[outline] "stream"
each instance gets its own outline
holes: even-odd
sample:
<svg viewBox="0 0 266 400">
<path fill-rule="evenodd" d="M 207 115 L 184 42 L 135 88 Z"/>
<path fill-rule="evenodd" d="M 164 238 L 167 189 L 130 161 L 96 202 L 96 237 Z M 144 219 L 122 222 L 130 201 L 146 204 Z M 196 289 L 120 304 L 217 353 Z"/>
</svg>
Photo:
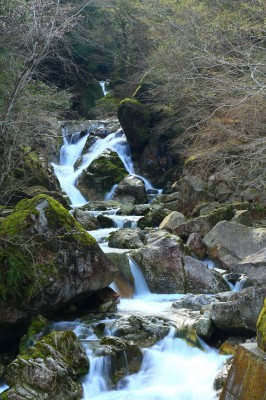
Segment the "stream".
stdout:
<svg viewBox="0 0 266 400">
<path fill-rule="evenodd" d="M 53 329 L 72 329 L 80 338 L 90 360 L 90 370 L 83 380 L 83 400 L 122 400 L 126 399 L 143 400 L 210 400 L 215 398 L 215 392 L 213 388 L 213 379 L 225 360 L 224 356 L 219 355 L 217 350 L 209 347 L 203 341 L 201 345 L 202 349 L 189 346 L 184 339 L 177 338 L 176 330 L 173 326 L 164 338 L 151 347 L 143 349 L 144 358 L 139 372 L 122 378 L 113 389 L 110 385 L 110 364 L 108 356 L 96 356 L 95 351 L 95 343 L 98 339 L 91 328 L 79 321 L 73 322 L 62 322 L 54 324 Z M 116 152 L 122 161 L 128 173 L 139 177 L 144 181 L 146 190 L 155 189 L 148 180 L 141 176 L 136 175 L 125 135 L 121 129 L 95 141 L 85 154 L 82 154 L 86 141 L 90 134 L 92 127 L 88 127 L 86 136 L 80 137 L 78 132 L 68 136 L 67 130 L 63 130 L 63 138 L 64 142 L 60 152 L 60 165 L 53 164 L 54 170 L 62 188 L 70 199 L 73 208 L 89 203 L 75 186 L 79 176 L 105 149 L 110 149 Z M 130 267 L 135 283 L 135 291 L 132 299 L 122 299 L 118 307 L 117 318 L 123 315 L 143 315 L 162 316 L 175 322 L 176 326 L 184 324 L 183 316 L 179 317 L 170 310 L 173 302 L 183 296 L 179 294 L 171 295 L 151 293 L 136 262 L 130 258 Z M 108 246 L 106 238 L 111 231 L 124 227 L 125 221 L 133 228 L 140 217 L 116 215 L 117 209 L 107 215 L 114 220 L 114 228 L 100 230 L 88 232 L 95 237 L 104 251 L 108 252 Z M 108 329 L 108 325 L 112 320 L 103 320 L 106 325 L 106 334 L 111 335 L 112 331 Z M 111 199 L 114 188 L 104 198 Z M 74 165 L 78 159 L 82 160 L 75 170 Z"/>
</svg>

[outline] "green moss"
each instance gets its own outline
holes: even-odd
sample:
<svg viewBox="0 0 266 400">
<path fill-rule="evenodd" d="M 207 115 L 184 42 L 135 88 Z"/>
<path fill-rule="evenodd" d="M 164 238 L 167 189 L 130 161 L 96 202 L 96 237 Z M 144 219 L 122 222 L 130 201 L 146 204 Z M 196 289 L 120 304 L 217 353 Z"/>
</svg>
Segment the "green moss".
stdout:
<svg viewBox="0 0 266 400">
<path fill-rule="evenodd" d="M 263 307 L 257 322 L 257 340 L 259 348 L 265 352 L 266 352 L 266 299 L 265 299 Z"/>
<path fill-rule="evenodd" d="M 68 242 L 77 246 L 93 246 L 97 241 L 83 229 L 61 204 L 52 198 L 44 194 L 40 194 L 31 199 L 22 200 L 14 209 L 13 213 L 5 219 L 0 225 L 0 263 L 1 267 L 0 274 L 0 298 L 5 301 L 10 298 L 17 302 L 24 298 L 24 303 L 33 296 L 40 287 L 45 287 L 58 269 L 55 268 L 58 245 L 59 243 Z M 41 232 L 43 230 L 37 227 L 43 223 L 48 226 Z M 37 221 L 42 209 L 42 218 L 47 221 Z"/>
<path fill-rule="evenodd" d="M 49 321 L 45 318 L 43 316 L 39 315 L 32 321 L 29 327 L 27 332 L 22 338 L 20 341 L 19 351 L 22 353 L 26 351 L 28 347 L 33 346 L 41 333 L 43 331 L 47 328 Z"/>
</svg>

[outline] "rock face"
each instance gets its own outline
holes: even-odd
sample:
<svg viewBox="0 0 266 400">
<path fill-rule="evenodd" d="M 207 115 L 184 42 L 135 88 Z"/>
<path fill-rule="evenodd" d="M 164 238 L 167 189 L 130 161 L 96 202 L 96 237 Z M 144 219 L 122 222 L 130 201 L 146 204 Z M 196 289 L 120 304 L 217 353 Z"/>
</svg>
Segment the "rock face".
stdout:
<svg viewBox="0 0 266 400">
<path fill-rule="evenodd" d="M 257 348 L 256 343 L 247 343 L 238 347 L 225 385 L 219 400 L 266 400 L 266 371 L 265 354 Z"/>
<path fill-rule="evenodd" d="M 249 255 L 246 257 L 239 263 L 231 268 L 234 271 L 238 273 L 247 275 L 247 276 L 255 282 L 257 282 L 259 285 L 266 286 L 266 248 L 263 248 L 262 250 L 256 253 Z"/>
<path fill-rule="evenodd" d="M 11 389 L 0 395 L 1 399 L 12 399 L 21 400 L 25 399 L 40 400 L 62 400 L 62 398 L 69 400 L 80 399 L 82 395 L 82 389 L 81 384 L 78 380 L 81 375 L 86 373 L 89 365 L 87 357 L 78 339 L 74 333 L 69 331 L 59 332 L 54 331 L 42 339 L 24 353 L 18 356 L 7 368 L 5 372 L 5 380 Z"/>
<path fill-rule="evenodd" d="M 266 299 L 264 302 L 264 305 L 260 314 L 257 324 L 257 338 L 258 346 L 262 351 L 266 352 Z"/>
<path fill-rule="evenodd" d="M 124 177 L 128 175 L 127 171 L 126 171 L 122 162 L 116 152 L 107 149 L 97 158 L 92 162 L 88 168 L 84 170 L 78 181 L 78 187 L 84 196 L 95 199 L 101 199 L 105 193 L 109 192 L 114 185 L 119 183 Z"/>
<path fill-rule="evenodd" d="M 109 285 L 113 280 L 115 269 L 94 240 L 59 203 L 45 195 L 40 195 L 30 200 L 24 200 L 15 207 L 14 212 L 1 223 L 0 228 L 1 247 L 0 252 L 1 271 L 0 275 L 1 297 L 1 310 L 0 315 L 1 339 L 12 340 L 12 336 L 19 336 L 31 318 L 40 313 L 46 316 L 60 309 L 68 304 L 88 298 L 94 292 Z"/>
<path fill-rule="evenodd" d="M 221 221 L 204 237 L 204 241 L 207 246 L 210 257 L 218 262 L 222 266 L 229 269 L 240 262 L 246 257 L 253 253 L 257 253 L 266 247 L 266 228 L 253 228 L 227 221 Z"/>
<path fill-rule="evenodd" d="M 126 203 L 138 204 L 142 204 L 147 202 L 147 196 L 144 183 L 141 179 L 136 177 L 132 175 L 129 175 L 123 179 L 119 184 L 115 191 L 113 196 L 114 200 L 119 202 L 123 204 Z"/>
</svg>

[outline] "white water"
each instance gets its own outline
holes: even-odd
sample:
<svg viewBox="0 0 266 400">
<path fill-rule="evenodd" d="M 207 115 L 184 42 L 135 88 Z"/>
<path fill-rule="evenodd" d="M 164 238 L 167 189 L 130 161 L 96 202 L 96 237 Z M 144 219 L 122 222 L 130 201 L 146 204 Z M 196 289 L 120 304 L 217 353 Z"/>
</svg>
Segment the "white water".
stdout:
<svg viewBox="0 0 266 400">
<path fill-rule="evenodd" d="M 60 163 L 59 165 L 52 163 L 53 168 L 63 190 L 69 197 L 73 207 L 82 206 L 88 202 L 75 186 L 79 177 L 82 173 L 84 169 L 88 168 L 91 163 L 107 149 L 109 149 L 117 153 L 123 163 L 125 168 L 128 173 L 137 177 L 143 180 L 147 191 L 150 189 L 156 190 L 147 179 L 135 173 L 134 166 L 132 161 L 129 147 L 125 135 L 121 129 L 114 133 L 110 134 L 104 138 L 96 138 L 95 142 L 83 156 L 80 164 L 77 169 L 74 169 L 74 165 L 81 156 L 88 137 L 93 126 L 91 126 L 85 136 L 79 139 L 79 132 L 76 133 L 71 136 L 67 136 L 65 128 L 62 131 L 64 144 L 63 145 L 60 152 Z M 111 191 L 107 196 L 111 198 L 113 187 Z"/>
<path fill-rule="evenodd" d="M 147 284 L 139 267 L 135 260 L 133 260 L 130 256 L 129 259 L 129 265 L 134 279 L 134 283 L 135 287 L 134 296 L 145 296 L 148 294 L 150 294 L 150 291 Z"/>
<path fill-rule="evenodd" d="M 108 94 L 108 90 L 106 88 L 106 82 L 104 81 L 99 81 L 99 83 L 102 89 L 104 97 L 106 94 Z"/>
</svg>

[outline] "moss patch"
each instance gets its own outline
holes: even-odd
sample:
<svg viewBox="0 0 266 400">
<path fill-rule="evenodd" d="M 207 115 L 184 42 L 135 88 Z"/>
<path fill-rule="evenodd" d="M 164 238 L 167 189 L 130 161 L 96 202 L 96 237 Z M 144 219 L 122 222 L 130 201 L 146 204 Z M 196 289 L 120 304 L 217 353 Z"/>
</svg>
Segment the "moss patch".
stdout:
<svg viewBox="0 0 266 400">
<path fill-rule="evenodd" d="M 266 300 L 265 298 L 264 304 L 257 323 L 257 340 L 259 348 L 263 351 L 266 352 Z"/>
</svg>

